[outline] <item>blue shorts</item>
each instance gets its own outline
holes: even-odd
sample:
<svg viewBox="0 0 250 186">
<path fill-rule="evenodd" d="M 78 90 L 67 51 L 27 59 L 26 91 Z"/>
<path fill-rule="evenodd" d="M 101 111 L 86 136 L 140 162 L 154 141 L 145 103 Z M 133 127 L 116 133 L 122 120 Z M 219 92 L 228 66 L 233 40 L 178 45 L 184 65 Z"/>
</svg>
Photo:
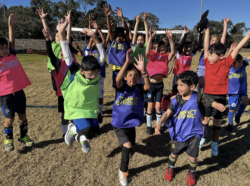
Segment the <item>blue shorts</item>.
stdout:
<svg viewBox="0 0 250 186">
<path fill-rule="evenodd" d="M 241 102 L 241 97 L 246 96 L 248 95 L 246 94 L 238 94 L 240 95 L 234 94 L 229 94 L 229 100 L 228 98 L 229 108 L 232 110 L 236 109 Z"/>
<path fill-rule="evenodd" d="M 75 124 L 77 131 L 78 134 L 81 135 L 85 135 L 87 139 L 92 139 L 94 137 L 98 136 L 100 134 L 99 123 L 97 119 L 98 118 L 90 118 L 92 119 L 86 118 L 80 118 L 82 119 L 77 119 L 73 120 L 74 125 Z"/>
</svg>

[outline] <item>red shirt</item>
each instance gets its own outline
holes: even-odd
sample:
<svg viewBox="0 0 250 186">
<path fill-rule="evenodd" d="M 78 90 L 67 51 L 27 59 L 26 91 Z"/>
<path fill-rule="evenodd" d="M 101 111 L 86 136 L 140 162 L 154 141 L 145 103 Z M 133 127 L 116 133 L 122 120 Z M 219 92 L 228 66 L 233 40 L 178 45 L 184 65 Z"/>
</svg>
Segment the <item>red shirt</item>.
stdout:
<svg viewBox="0 0 250 186">
<path fill-rule="evenodd" d="M 208 58 L 204 59 L 205 67 L 206 68 L 205 75 L 205 87 L 204 92 L 208 94 L 221 95 L 227 94 L 228 90 L 229 78 L 228 79 L 229 70 L 231 66 L 236 60 L 231 58 L 233 57 L 230 54 L 229 56 L 214 64 L 210 64 Z"/>
</svg>

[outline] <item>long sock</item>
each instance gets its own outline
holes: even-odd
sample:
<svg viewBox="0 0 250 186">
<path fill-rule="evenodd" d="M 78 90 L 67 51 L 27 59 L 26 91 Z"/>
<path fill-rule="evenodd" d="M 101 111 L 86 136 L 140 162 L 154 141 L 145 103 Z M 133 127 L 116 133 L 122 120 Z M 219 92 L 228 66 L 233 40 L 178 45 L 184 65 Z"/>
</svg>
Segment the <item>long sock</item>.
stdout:
<svg viewBox="0 0 250 186">
<path fill-rule="evenodd" d="M 213 141 L 218 142 L 219 140 L 220 135 L 221 131 L 221 127 L 213 126 Z"/>
<path fill-rule="evenodd" d="M 233 122 L 234 112 L 230 112 L 229 110 L 228 114 L 228 118 L 229 124 L 233 125 Z"/>
<path fill-rule="evenodd" d="M 103 104 L 99 104 L 98 107 L 98 114 L 102 114 Z"/>
<path fill-rule="evenodd" d="M 203 128 L 203 138 L 206 138 L 207 136 L 207 132 L 208 124 L 202 124 Z"/>
<path fill-rule="evenodd" d="M 65 120 L 64 117 L 64 113 L 62 113 L 61 120 L 62 118 L 61 125 L 61 126 L 63 134 L 66 134 L 68 127 L 69 120 Z"/>
<path fill-rule="evenodd" d="M 122 172 L 126 172 L 128 171 L 129 159 L 129 155 L 132 150 L 132 148 L 127 148 L 123 146 L 122 145 L 122 149 L 121 164 L 120 169 Z"/>
<path fill-rule="evenodd" d="M 176 159 L 171 156 L 171 155 L 170 153 L 168 161 L 169 167 L 174 168 L 176 161 Z"/>
<path fill-rule="evenodd" d="M 192 163 L 189 159 L 189 171 L 191 172 L 195 172 L 196 169 L 198 165 L 198 162 L 194 163 Z"/>
<path fill-rule="evenodd" d="M 237 113 L 237 115 L 242 115 L 242 114 L 244 111 L 247 105 L 243 105 L 241 102 L 239 109 Z"/>
<path fill-rule="evenodd" d="M 152 114 L 148 114 L 147 112 L 147 127 L 152 127 Z"/>
<path fill-rule="evenodd" d="M 156 111 L 156 115 L 157 121 L 156 126 L 157 126 L 161 118 L 162 114 L 163 113 L 157 113 Z"/>
<path fill-rule="evenodd" d="M 4 131 L 6 139 L 13 139 L 13 126 L 9 127 L 4 127 Z"/>
<path fill-rule="evenodd" d="M 27 120 L 23 122 L 20 122 L 19 120 L 20 132 L 20 138 L 24 138 L 26 135 L 28 131 L 28 124 Z"/>
</svg>

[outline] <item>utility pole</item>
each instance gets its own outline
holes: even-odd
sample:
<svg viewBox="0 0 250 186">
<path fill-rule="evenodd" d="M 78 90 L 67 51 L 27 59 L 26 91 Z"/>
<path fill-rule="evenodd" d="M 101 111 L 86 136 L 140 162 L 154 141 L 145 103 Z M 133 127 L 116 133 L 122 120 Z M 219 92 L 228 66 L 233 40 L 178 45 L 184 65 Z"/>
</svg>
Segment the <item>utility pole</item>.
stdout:
<svg viewBox="0 0 250 186">
<path fill-rule="evenodd" d="M 201 2 L 201 6 L 200 17 L 200 21 L 201 19 L 203 6 L 203 0 Z M 198 41 L 199 39 L 200 32 L 198 35 Z"/>
</svg>

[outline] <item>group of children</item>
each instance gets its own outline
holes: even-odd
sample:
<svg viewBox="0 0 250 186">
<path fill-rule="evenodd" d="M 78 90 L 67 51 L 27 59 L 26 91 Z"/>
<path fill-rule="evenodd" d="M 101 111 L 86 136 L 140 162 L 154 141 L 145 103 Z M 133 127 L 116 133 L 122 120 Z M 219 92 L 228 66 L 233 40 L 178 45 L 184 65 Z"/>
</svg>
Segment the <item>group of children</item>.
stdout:
<svg viewBox="0 0 250 186">
<path fill-rule="evenodd" d="M 116 90 L 116 95 L 113 107 L 111 124 L 122 148 L 121 164 L 119 171 L 119 182 L 124 186 L 128 185 L 128 171 L 129 161 L 133 154 L 132 148 L 136 140 L 136 126 L 141 126 L 144 118 L 144 103 L 147 102 L 147 111 L 146 115 L 147 127 L 147 134 L 152 135 L 152 112 L 156 110 L 157 124 L 155 128 L 155 134 L 162 135 L 161 126 L 168 127 L 169 132 L 172 142 L 165 179 L 170 182 L 174 175 L 174 166 L 179 155 L 185 151 L 189 156 L 189 170 L 187 176 L 187 184 L 191 186 L 196 184 L 195 173 L 198 164 L 197 159 L 199 152 L 206 140 L 208 122 L 213 116 L 213 140 L 211 144 L 213 157 L 218 155 L 218 145 L 221 129 L 221 119 L 225 108 L 227 95 L 229 96 L 228 131 L 232 131 L 234 113 L 239 104 L 235 119 L 235 123 L 240 123 L 240 118 L 248 102 L 247 89 L 246 67 L 250 61 L 250 56 L 244 60 L 239 51 L 250 38 L 250 32 L 238 43 L 233 43 L 226 59 L 224 56 L 226 52 L 225 41 L 228 19 L 224 19 L 224 34 L 220 43 L 217 36 L 212 36 L 209 43 L 209 22 L 205 26 L 204 50 L 201 55 L 197 73 L 190 70 L 192 58 L 199 49 L 202 41 L 203 33 L 199 35 L 197 46 L 191 49 L 191 42 L 186 42 L 187 35 L 190 29 L 184 27 L 185 34 L 178 47 L 175 62 L 173 84 L 173 94 L 162 99 L 164 86 L 163 79 L 168 77 L 169 69 L 168 64 L 176 54 L 171 30 L 165 30 L 171 51 L 167 53 L 167 41 L 160 41 L 155 49 L 150 48 L 152 41 L 156 33 L 154 28 L 148 29 L 147 20 L 149 14 L 144 13 L 143 19 L 146 34 L 137 33 L 139 23 L 141 16 L 137 16 L 133 38 L 132 37 L 127 24 L 123 16 L 122 9 L 117 7 L 115 11 L 125 27 L 117 27 L 115 31 L 112 30 L 111 15 L 112 11 L 109 5 L 103 5 L 103 11 L 107 18 L 108 36 L 104 37 L 101 30 L 96 21 L 89 17 L 89 28 L 82 29 L 81 33 L 91 37 L 89 42 L 82 52 L 70 36 L 71 29 L 70 10 L 64 18 L 58 21 L 57 32 L 54 41 L 45 20 L 46 15 L 41 7 L 37 10 L 44 27 L 43 31 L 46 41 L 47 52 L 42 54 L 48 55 L 48 69 L 51 73 L 53 87 L 58 99 L 58 111 L 62 113 L 62 126 L 63 136 L 67 145 L 72 145 L 75 140 L 79 142 L 82 149 L 86 154 L 92 149 L 88 140 L 99 137 L 100 133 L 99 125 L 102 121 L 103 91 L 103 78 L 105 78 L 105 64 L 107 45 L 108 41 L 110 45 L 108 52 L 108 63 L 113 64 L 113 86 Z M 26 99 L 23 89 L 31 84 L 18 59 L 15 55 L 15 47 L 14 24 L 16 20 L 16 14 L 11 14 L 9 18 L 9 45 L 6 39 L 0 37 L 0 94 L 2 111 L 5 117 L 4 131 L 6 138 L 4 142 L 6 151 L 14 150 L 13 139 L 13 124 L 16 111 L 19 117 L 20 131 L 19 141 L 30 147 L 34 143 L 27 134 L 28 126 L 26 115 Z M 80 64 L 76 61 L 75 54 L 83 56 Z M 203 93 L 195 91 L 203 87 Z M 101 42 L 97 36 L 97 31 L 101 37 Z M 31 48 L 28 53 L 35 53 Z M 91 28 L 96 29 L 95 33 Z"/>
</svg>

